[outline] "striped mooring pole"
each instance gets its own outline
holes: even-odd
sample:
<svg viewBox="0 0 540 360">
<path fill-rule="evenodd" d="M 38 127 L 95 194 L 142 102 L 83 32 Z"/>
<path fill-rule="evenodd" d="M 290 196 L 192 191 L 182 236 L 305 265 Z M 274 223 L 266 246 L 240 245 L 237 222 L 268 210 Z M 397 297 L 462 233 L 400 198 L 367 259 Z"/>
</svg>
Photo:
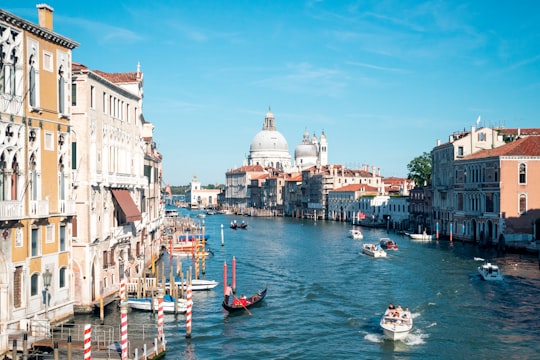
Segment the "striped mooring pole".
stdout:
<svg viewBox="0 0 540 360">
<path fill-rule="evenodd" d="M 91 333 L 92 325 L 90 324 L 85 324 L 84 329 L 84 341 L 83 346 L 84 360 L 90 360 L 91 358 Z"/>
</svg>

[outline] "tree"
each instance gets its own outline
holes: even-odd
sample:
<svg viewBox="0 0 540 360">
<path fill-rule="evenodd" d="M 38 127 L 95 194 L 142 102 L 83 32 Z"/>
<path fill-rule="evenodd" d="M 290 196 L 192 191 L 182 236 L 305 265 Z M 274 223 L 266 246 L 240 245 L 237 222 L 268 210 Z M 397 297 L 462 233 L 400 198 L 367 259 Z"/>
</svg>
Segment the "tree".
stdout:
<svg viewBox="0 0 540 360">
<path fill-rule="evenodd" d="M 408 172 L 409 170 L 408 178 L 414 180 L 417 186 L 431 185 L 432 158 L 430 153 L 424 152 L 422 155 L 417 157 L 410 161 L 407 166 Z"/>
</svg>

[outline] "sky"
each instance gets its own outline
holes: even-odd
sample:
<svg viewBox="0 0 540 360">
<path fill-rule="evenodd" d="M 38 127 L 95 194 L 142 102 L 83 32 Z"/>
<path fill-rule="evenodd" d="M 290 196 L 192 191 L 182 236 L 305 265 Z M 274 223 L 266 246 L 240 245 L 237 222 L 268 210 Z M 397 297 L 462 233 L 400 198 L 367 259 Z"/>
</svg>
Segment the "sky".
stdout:
<svg viewBox="0 0 540 360">
<path fill-rule="evenodd" d="M 195 175 L 203 185 L 225 182 L 225 172 L 243 165 L 248 155 L 252 139 L 261 130 L 268 109 L 274 114 L 278 131 L 286 138 L 292 158 L 305 130 L 319 137 L 323 130 L 328 140 L 329 163 L 356 169 L 365 164 L 379 168 L 382 176 L 407 177 L 407 163 L 431 149 L 440 141 L 445 143 L 452 133 L 476 126 L 503 126 L 509 128 L 540 127 L 540 2 L 498 0 L 442 1 L 376 0 L 372 1 L 298 0 L 251 1 L 157 0 L 149 1 L 97 0 L 85 4 L 75 1 L 45 0 L 54 10 L 54 31 L 81 44 L 73 52 L 73 61 L 104 72 L 135 72 L 139 62 L 144 76 L 143 116 L 155 126 L 153 135 L 163 159 L 163 184 L 187 185 Z M 0 8 L 37 24 L 37 4 L 44 1 L 2 0 Z"/>
</svg>

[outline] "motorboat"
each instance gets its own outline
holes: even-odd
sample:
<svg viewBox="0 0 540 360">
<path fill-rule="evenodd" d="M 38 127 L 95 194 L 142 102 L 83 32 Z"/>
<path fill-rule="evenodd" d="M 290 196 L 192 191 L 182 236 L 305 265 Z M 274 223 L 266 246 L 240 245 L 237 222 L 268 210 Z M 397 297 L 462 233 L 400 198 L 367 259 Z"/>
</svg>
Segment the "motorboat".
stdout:
<svg viewBox="0 0 540 360">
<path fill-rule="evenodd" d="M 214 280 L 198 279 L 192 279 L 191 281 L 191 285 L 192 291 L 203 291 L 210 290 L 214 288 L 219 284 L 218 282 Z M 186 283 L 181 281 L 180 279 L 176 279 L 175 284 L 177 286 L 183 286 L 184 290 L 187 290 Z M 169 282 L 167 280 L 166 284 L 168 288 Z"/>
<path fill-rule="evenodd" d="M 427 241 L 431 241 L 433 238 L 433 234 L 429 235 L 425 232 L 421 233 L 410 233 L 408 234 L 411 239 L 416 240 Z"/>
<path fill-rule="evenodd" d="M 382 327 L 385 338 L 391 340 L 401 340 L 405 339 L 413 328 L 413 319 L 409 310 L 402 310 L 399 306 L 397 309 L 393 308 L 387 308 L 385 312 L 380 321 L 380 326 Z"/>
<path fill-rule="evenodd" d="M 157 297 L 152 298 L 150 297 L 146 297 L 142 298 L 127 298 L 127 305 L 132 309 L 144 311 L 158 311 L 159 302 Z M 163 298 L 163 313 L 175 313 L 175 299 L 171 296 L 167 294 Z M 176 311 L 179 313 L 185 313 L 187 310 L 187 300 L 181 298 L 176 301 L 177 305 Z"/>
<path fill-rule="evenodd" d="M 350 237 L 356 240 L 360 240 L 363 239 L 363 235 L 361 231 L 358 229 L 353 229 L 349 230 L 349 237 Z"/>
<path fill-rule="evenodd" d="M 362 249 L 362 253 L 363 253 L 369 256 L 376 257 L 386 257 L 387 253 L 378 245 L 374 244 L 363 244 Z"/>
<path fill-rule="evenodd" d="M 498 265 L 490 263 L 491 262 L 485 262 L 484 264 L 478 267 L 478 271 L 480 275 L 483 279 L 487 281 L 498 280 L 503 280 L 503 275 L 498 266 Z"/>
<path fill-rule="evenodd" d="M 398 250 L 398 246 L 397 243 L 389 238 L 381 238 L 380 241 L 380 247 L 386 250 Z"/>
</svg>

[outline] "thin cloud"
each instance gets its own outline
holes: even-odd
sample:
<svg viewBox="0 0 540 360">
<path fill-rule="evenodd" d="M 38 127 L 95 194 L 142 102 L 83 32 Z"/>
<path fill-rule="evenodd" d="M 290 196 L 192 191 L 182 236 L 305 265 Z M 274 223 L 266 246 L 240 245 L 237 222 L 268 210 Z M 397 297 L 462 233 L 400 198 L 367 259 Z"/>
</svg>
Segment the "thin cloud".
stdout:
<svg viewBox="0 0 540 360">
<path fill-rule="evenodd" d="M 358 62 L 346 62 L 346 64 L 352 65 L 354 66 L 366 68 L 376 70 L 387 72 L 400 73 L 407 73 L 408 71 L 404 69 L 387 67 L 384 67 L 376 65 Z"/>
<path fill-rule="evenodd" d="M 74 17 L 59 16 L 58 22 L 59 20 L 66 24 L 70 24 L 76 27 L 82 28 L 85 31 L 92 34 L 92 38 L 96 38 L 98 43 L 112 43 L 116 44 L 121 43 L 130 43 L 130 44 L 144 41 L 145 38 L 139 34 L 139 32 L 120 27 L 86 19 Z"/>
</svg>

